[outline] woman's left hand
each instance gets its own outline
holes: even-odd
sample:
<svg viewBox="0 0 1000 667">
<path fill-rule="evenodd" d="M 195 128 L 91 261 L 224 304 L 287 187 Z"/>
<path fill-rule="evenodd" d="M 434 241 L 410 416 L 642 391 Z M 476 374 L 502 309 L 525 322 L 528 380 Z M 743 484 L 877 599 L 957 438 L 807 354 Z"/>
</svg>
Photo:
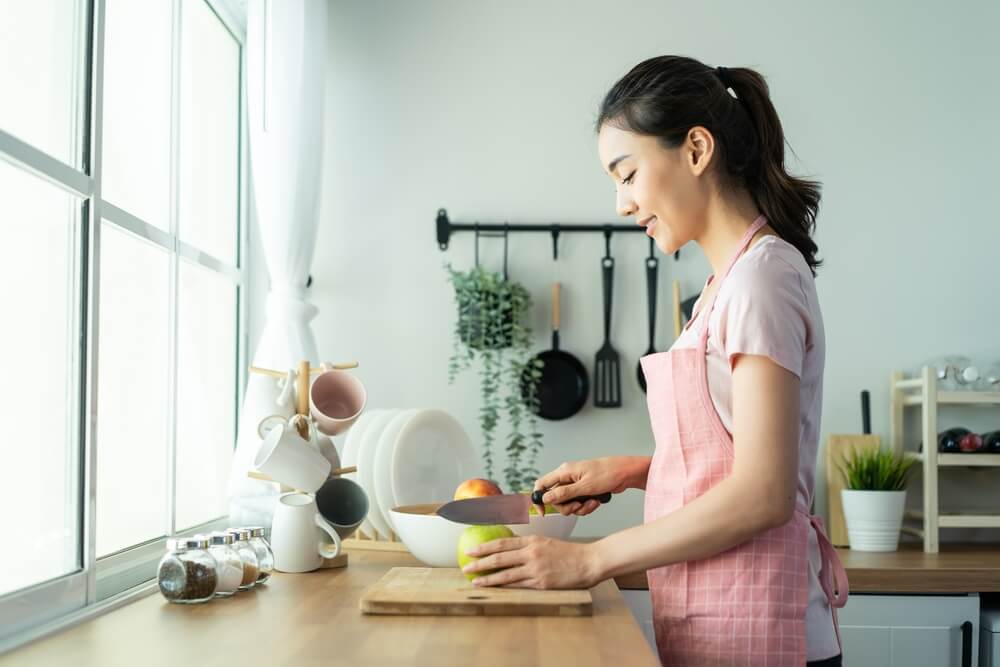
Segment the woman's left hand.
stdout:
<svg viewBox="0 0 1000 667">
<path fill-rule="evenodd" d="M 475 586 L 499 586 L 544 589 L 560 589 L 589 588 L 597 584 L 601 579 L 595 551 L 590 544 L 577 544 L 539 536 L 503 538 L 478 545 L 466 553 L 479 559 L 464 566 L 463 572 L 468 573 L 499 569 L 496 573 L 478 576 L 473 582 Z"/>
</svg>

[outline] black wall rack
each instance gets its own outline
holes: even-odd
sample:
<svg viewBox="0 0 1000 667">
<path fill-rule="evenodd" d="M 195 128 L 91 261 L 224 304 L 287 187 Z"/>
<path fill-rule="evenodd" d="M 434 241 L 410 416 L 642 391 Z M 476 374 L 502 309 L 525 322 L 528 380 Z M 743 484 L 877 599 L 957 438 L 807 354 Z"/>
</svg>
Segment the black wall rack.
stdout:
<svg viewBox="0 0 1000 667">
<path fill-rule="evenodd" d="M 640 233 L 645 231 L 643 227 L 633 224 L 570 224 L 560 223 L 538 224 L 521 224 L 513 225 L 506 223 L 500 224 L 458 223 L 449 221 L 446 209 L 442 208 L 437 211 L 436 224 L 437 240 L 440 250 L 447 251 L 451 235 L 456 232 L 474 232 L 478 235 L 503 235 L 526 232 L 537 233 L 548 233 L 552 236 L 553 248 L 553 259 L 558 259 L 558 238 L 561 233 L 603 233 L 607 240 L 614 233 Z M 675 253 L 676 259 L 680 253 Z"/>
</svg>

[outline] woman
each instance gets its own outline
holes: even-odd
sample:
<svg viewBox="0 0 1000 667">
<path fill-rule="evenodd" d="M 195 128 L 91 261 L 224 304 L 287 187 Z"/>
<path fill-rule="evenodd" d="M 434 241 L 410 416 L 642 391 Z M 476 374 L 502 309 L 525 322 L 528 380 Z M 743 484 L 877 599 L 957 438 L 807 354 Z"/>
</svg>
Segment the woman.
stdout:
<svg viewBox="0 0 1000 667">
<path fill-rule="evenodd" d="M 653 457 L 617 456 L 566 464 L 535 482 L 563 514 L 587 515 L 599 507 L 595 501 L 566 502 L 576 496 L 645 488 L 645 523 L 586 545 L 535 537 L 495 540 L 469 553 L 481 557 L 466 570 L 505 569 L 476 579 L 476 584 L 548 588 L 587 587 L 614 575 L 647 570 L 660 658 L 667 665 L 841 665 L 841 649 L 834 610 L 847 600 L 847 577 L 817 518 L 810 516 L 819 429 L 825 347 L 823 324 L 814 283 L 817 246 L 810 237 L 820 199 L 819 184 L 789 176 L 784 167 L 784 133 L 762 77 L 750 68 L 712 68 L 689 58 L 665 56 L 643 61 L 612 87 L 602 104 L 597 125 L 600 161 L 617 185 L 618 214 L 633 217 L 666 255 L 694 240 L 705 253 L 713 269 L 689 323 L 669 351 L 643 357 L 648 407 L 656 448 Z"/>
</svg>

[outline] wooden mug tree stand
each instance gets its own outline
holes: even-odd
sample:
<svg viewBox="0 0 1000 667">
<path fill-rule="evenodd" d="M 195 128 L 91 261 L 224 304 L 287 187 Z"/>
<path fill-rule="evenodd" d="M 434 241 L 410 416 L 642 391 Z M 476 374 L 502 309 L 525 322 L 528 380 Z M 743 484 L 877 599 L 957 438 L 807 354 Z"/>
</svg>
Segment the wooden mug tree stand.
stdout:
<svg viewBox="0 0 1000 667">
<path fill-rule="evenodd" d="M 311 376 L 326 371 L 320 367 L 311 367 L 309 360 L 300 360 L 296 376 L 297 386 L 297 397 L 296 414 L 309 422 L 313 421 L 309 412 L 309 389 Z M 324 558 L 320 569 L 340 568 L 348 566 L 348 555 L 346 551 L 333 558 Z M 278 378 L 285 378 L 287 373 L 272 369 L 250 366 L 249 371 L 253 373 Z M 345 370 L 358 367 L 358 363 L 354 361 L 329 365 L 328 368 L 335 370 Z M 333 476 L 356 472 L 356 466 L 333 468 L 329 473 Z M 257 471 L 248 471 L 247 476 L 263 481 L 274 482 L 272 478 Z M 279 483 L 281 492 L 303 492 Z M 348 539 L 343 541 L 343 548 L 345 548 L 360 540 Z"/>
</svg>

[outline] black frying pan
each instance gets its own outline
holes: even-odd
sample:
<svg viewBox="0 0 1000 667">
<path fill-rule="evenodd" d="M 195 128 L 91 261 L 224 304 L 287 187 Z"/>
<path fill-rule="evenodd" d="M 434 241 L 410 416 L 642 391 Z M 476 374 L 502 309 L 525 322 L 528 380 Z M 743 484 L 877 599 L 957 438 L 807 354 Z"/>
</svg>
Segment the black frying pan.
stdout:
<svg viewBox="0 0 1000 667">
<path fill-rule="evenodd" d="M 559 349 L 560 303 L 560 283 L 554 283 L 552 287 L 552 348 L 537 355 L 534 359 L 542 361 L 541 377 L 536 385 L 536 396 L 538 400 L 538 416 L 548 420 L 561 420 L 573 416 L 586 404 L 589 391 L 589 382 L 586 370 L 581 362 L 573 355 Z M 524 377 L 522 381 L 521 389 L 523 397 L 527 397 L 530 378 Z"/>
</svg>

